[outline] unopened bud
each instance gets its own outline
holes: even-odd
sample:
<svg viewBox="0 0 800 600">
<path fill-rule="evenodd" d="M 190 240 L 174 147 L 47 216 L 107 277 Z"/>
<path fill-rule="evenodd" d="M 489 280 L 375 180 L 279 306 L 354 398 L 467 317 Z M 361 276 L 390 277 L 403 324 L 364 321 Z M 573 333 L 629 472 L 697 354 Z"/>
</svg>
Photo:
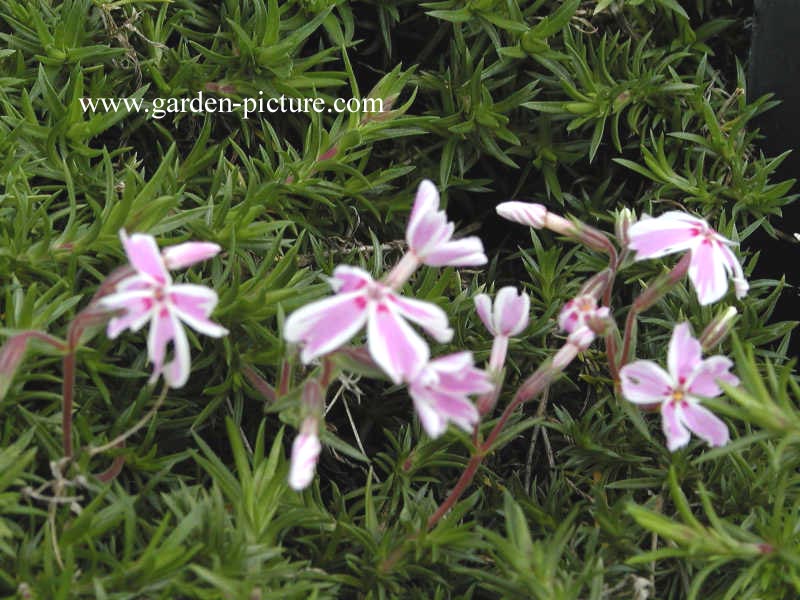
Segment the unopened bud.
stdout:
<svg viewBox="0 0 800 600">
<path fill-rule="evenodd" d="M 497 205 L 496 212 L 502 217 L 508 220 L 538 229 L 544 227 L 548 212 L 545 206 L 540 204 L 515 201 L 509 201 Z"/>
<path fill-rule="evenodd" d="M 628 246 L 629 240 L 628 230 L 633 223 L 636 222 L 636 218 L 635 213 L 626 207 L 621 210 L 617 215 L 615 223 L 615 234 L 619 245 L 624 248 Z"/>
<path fill-rule="evenodd" d="M 731 331 L 734 323 L 737 319 L 738 312 L 735 307 L 729 307 L 716 315 L 703 331 L 699 340 L 704 351 L 707 351 L 715 347 L 727 338 Z"/>
<path fill-rule="evenodd" d="M 321 448 L 321 444 L 318 435 L 318 422 L 316 418 L 306 418 L 303 422 L 300 432 L 293 442 L 291 456 L 289 478 L 288 476 L 289 485 L 294 491 L 299 491 L 307 487 L 313 479 Z"/>
</svg>

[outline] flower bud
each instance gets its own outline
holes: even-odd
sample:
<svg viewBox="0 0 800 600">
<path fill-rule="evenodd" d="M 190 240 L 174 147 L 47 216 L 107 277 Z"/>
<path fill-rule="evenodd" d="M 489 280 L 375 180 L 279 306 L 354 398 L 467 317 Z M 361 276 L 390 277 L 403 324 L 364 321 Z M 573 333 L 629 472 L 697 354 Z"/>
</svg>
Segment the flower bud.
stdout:
<svg viewBox="0 0 800 600">
<path fill-rule="evenodd" d="M 496 212 L 502 217 L 508 220 L 539 229 L 545 226 L 546 219 L 548 212 L 545 206 L 539 204 L 514 201 L 510 201 L 499 204 L 496 208 Z"/>
<path fill-rule="evenodd" d="M 304 489 L 312 482 L 321 449 L 321 444 L 317 433 L 318 425 L 317 419 L 312 416 L 304 420 L 300 433 L 295 439 L 292 446 L 290 468 L 288 480 L 290 487 L 297 492 Z"/>
<path fill-rule="evenodd" d="M 738 310 L 734 307 L 730 307 L 718 313 L 703 331 L 699 339 L 703 350 L 707 351 L 721 343 L 729 334 L 737 318 Z"/>
<path fill-rule="evenodd" d="M 624 248 L 627 247 L 629 241 L 628 230 L 631 225 L 636 221 L 635 213 L 626 207 L 621 210 L 617 215 L 615 226 L 615 234 L 619 245 Z"/>
</svg>

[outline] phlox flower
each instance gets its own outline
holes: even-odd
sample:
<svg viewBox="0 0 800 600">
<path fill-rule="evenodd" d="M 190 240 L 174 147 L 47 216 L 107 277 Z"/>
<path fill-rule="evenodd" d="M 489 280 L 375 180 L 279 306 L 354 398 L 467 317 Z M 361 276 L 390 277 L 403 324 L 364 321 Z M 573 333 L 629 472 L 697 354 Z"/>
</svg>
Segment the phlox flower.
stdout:
<svg viewBox="0 0 800 600">
<path fill-rule="evenodd" d="M 406 380 L 426 364 L 430 355 L 428 346 L 406 321 L 407 319 L 419 325 L 439 342 L 449 342 L 453 335 L 445 311 L 433 304 L 401 296 L 382 283 L 375 281 L 365 270 L 343 265 L 336 268 L 329 282 L 337 295 L 304 306 L 290 315 L 284 324 L 284 337 L 288 342 L 302 344 L 301 360 L 305 363 L 339 348 L 351 339 L 366 325 L 369 352 L 377 365 L 396 383 Z"/>
<path fill-rule="evenodd" d="M 560 329 L 569 334 L 568 341 L 582 349 L 587 348 L 595 338 L 597 331 L 604 328 L 604 322 L 610 318 L 609 308 L 604 306 L 598 307 L 597 299 L 589 294 L 583 294 L 568 301 L 559 313 L 558 321 Z"/>
<path fill-rule="evenodd" d="M 679 211 L 671 211 L 654 218 L 644 218 L 630 226 L 627 232 L 629 241 L 628 247 L 636 252 L 636 260 L 661 257 L 673 253 L 689 250 L 691 254 L 691 260 L 688 272 L 689 277 L 697 293 L 701 305 L 711 304 L 723 297 L 728 288 L 727 279 L 732 278 L 737 298 L 745 296 L 749 288 L 739 261 L 729 247 L 735 243 L 718 233 L 704 220 Z"/>
<path fill-rule="evenodd" d="M 117 283 L 115 292 L 100 299 L 98 304 L 105 309 L 123 313 L 110 319 L 107 329 L 108 338 L 114 339 L 124 330 L 138 331 L 149 322 L 150 326 L 147 344 L 149 360 L 153 365 L 152 383 L 163 373 L 166 381 L 173 388 L 182 387 L 187 381 L 190 370 L 190 356 L 189 345 L 183 323 L 196 331 L 212 337 L 220 337 L 229 333 L 225 328 L 208 319 L 218 301 L 217 294 L 210 288 L 194 284 L 174 284 L 167 270 L 183 268 L 216 255 L 221 250 L 217 244 L 203 242 L 189 242 L 168 247 L 160 253 L 153 236 L 137 233 L 129 235 L 121 229 L 120 237 L 129 262 L 135 273 Z M 173 349 L 173 360 L 165 364 L 167 346 L 171 341 Z"/>
<path fill-rule="evenodd" d="M 512 285 L 500 289 L 496 295 L 494 305 L 487 294 L 478 294 L 474 300 L 478 315 L 489 332 L 494 336 L 512 337 L 522 332 L 529 325 L 530 299 L 527 294 L 518 292 Z"/>
<path fill-rule="evenodd" d="M 488 294 L 478 294 L 474 300 L 477 314 L 487 329 L 494 337 L 489 363 L 490 369 L 495 372 L 500 372 L 505 362 L 509 338 L 520 334 L 527 326 L 529 321 L 530 299 L 527 294 L 517 292 L 516 288 L 509 286 L 499 289 L 495 297 L 494 306 Z"/>
<path fill-rule="evenodd" d="M 733 362 L 725 356 L 717 355 L 702 360 L 700 342 L 692 336 L 687 322 L 675 326 L 669 345 L 668 354 L 668 372 L 651 360 L 638 360 L 623 367 L 620 372 L 622 395 L 629 401 L 642 405 L 660 404 L 663 428 L 669 450 L 673 451 L 688 444 L 691 431 L 714 447 L 724 445 L 729 439 L 729 432 L 725 423 L 700 404 L 700 397 L 718 397 L 722 392 L 717 382 L 721 381 L 733 385 L 739 384 L 738 378 L 730 372 Z"/>
<path fill-rule="evenodd" d="M 418 188 L 406 231 L 406 240 L 411 251 L 420 262 L 429 266 L 474 266 L 486 264 L 487 260 L 481 240 L 474 236 L 453 240 L 454 224 L 448 221 L 445 212 L 439 210 L 440 200 L 438 190 L 430 180 L 423 180 Z"/>
<path fill-rule="evenodd" d="M 451 354 L 432 360 L 415 374 L 408 384 L 408 388 L 421 423 L 429 437 L 435 438 L 442 434 L 450 422 L 467 431 L 471 431 L 479 419 L 478 410 L 468 396 L 475 394 L 484 394 L 493 391 L 494 387 L 485 372 L 474 367 L 472 354 L 466 351 Z"/>
</svg>

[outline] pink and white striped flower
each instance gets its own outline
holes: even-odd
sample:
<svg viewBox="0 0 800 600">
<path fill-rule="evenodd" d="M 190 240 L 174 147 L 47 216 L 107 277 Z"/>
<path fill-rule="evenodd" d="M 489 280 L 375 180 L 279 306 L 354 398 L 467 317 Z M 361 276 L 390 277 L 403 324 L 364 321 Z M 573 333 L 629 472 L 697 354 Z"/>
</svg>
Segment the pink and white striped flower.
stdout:
<svg viewBox="0 0 800 600">
<path fill-rule="evenodd" d="M 464 351 L 448 355 L 432 360 L 415 374 L 408 384 L 408 388 L 421 423 L 427 434 L 434 439 L 446 431 L 449 421 L 467 431 L 472 431 L 479 418 L 478 410 L 468 396 L 475 394 L 485 394 L 493 391 L 494 387 L 486 373 L 474 367 L 472 353 Z"/>
<path fill-rule="evenodd" d="M 722 298 L 728 289 L 727 278 L 732 278 L 737 298 L 741 298 L 745 296 L 749 288 L 739 261 L 729 247 L 735 244 L 712 229 L 706 221 L 680 211 L 670 211 L 655 218 L 645 217 L 630 226 L 627 233 L 629 240 L 628 247 L 636 252 L 636 260 L 661 257 L 673 253 L 689 250 L 692 254 L 688 274 L 697 293 L 700 304 L 705 305 L 710 304 Z"/>
<path fill-rule="evenodd" d="M 624 366 L 620 372 L 622 394 L 627 400 L 640 405 L 660 404 L 663 428 L 669 450 L 673 451 L 688 444 L 691 430 L 711 446 L 722 446 L 730 439 L 726 424 L 701 405 L 701 397 L 716 397 L 723 393 L 717 382 L 735 385 L 740 381 L 730 371 L 733 365 L 732 360 L 718 354 L 703 360 L 700 342 L 692 336 L 688 323 L 682 323 L 674 328 L 668 351 L 668 373 L 653 361 L 639 360 Z"/>
<path fill-rule="evenodd" d="M 561 329 L 569 334 L 568 341 L 583 350 L 591 344 L 597 333 L 603 331 L 610 317 L 609 307 L 598 307 L 597 299 L 589 294 L 583 294 L 567 302 L 559 313 L 558 322 Z"/>
<path fill-rule="evenodd" d="M 478 294 L 474 300 L 478 315 L 489 332 L 494 336 L 512 337 L 522 332 L 529 325 L 530 299 L 526 293 L 519 293 L 512 285 L 500 289 L 497 293 L 493 305 L 490 297 L 486 294 Z"/>
<path fill-rule="evenodd" d="M 329 282 L 337 295 L 304 306 L 290 315 L 284 324 L 284 337 L 288 342 L 302 344 L 301 360 L 305 363 L 339 348 L 351 339 L 366 325 L 369 351 L 373 359 L 396 384 L 417 373 L 428 361 L 430 353 L 427 343 L 407 324 L 406 319 L 419 325 L 439 342 L 448 342 L 453 337 L 445 312 L 434 304 L 401 296 L 386 285 L 376 281 L 363 269 L 343 265 L 336 268 Z"/>
<path fill-rule="evenodd" d="M 187 381 L 190 370 L 190 354 L 188 340 L 182 324 L 211 337 L 220 337 L 229 333 L 225 328 L 208 319 L 218 301 L 217 294 L 210 288 L 194 284 L 174 284 L 167 269 L 183 268 L 216 255 L 221 250 L 217 244 L 202 242 L 190 242 L 168 247 L 160 253 L 153 237 L 146 234 L 136 233 L 129 236 L 121 229 L 120 237 L 134 274 L 122 280 L 116 285 L 115 292 L 99 300 L 99 305 L 108 310 L 123 312 L 109 321 L 107 329 L 108 338 L 114 339 L 124 330 L 138 331 L 149 321 L 148 356 L 154 368 L 151 383 L 163 373 L 168 385 L 175 388 L 182 387 Z M 172 343 L 173 360 L 165 364 L 167 346 Z"/>
<path fill-rule="evenodd" d="M 430 180 L 423 180 L 418 188 L 406 231 L 406 240 L 411 251 L 420 262 L 429 266 L 474 266 L 486 264 L 487 260 L 481 240 L 474 236 L 453 240 L 454 224 L 447 221 L 446 213 L 439 210 L 440 198 L 436 187 Z"/>
<path fill-rule="evenodd" d="M 508 285 L 497 292 L 493 306 L 490 296 L 486 294 L 478 294 L 474 300 L 478 316 L 489 331 L 494 337 L 489 364 L 491 370 L 498 373 L 503 367 L 506 357 L 509 338 L 522 332 L 529 325 L 530 299 L 527 294 L 517 292 L 516 288 Z"/>
</svg>

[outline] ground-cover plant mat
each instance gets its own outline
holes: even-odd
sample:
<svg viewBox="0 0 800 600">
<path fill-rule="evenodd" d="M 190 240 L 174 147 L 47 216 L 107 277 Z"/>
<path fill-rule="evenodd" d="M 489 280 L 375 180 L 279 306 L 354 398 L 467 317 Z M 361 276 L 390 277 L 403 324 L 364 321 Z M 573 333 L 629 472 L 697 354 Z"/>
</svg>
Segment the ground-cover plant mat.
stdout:
<svg viewBox="0 0 800 600">
<path fill-rule="evenodd" d="M 763 276 L 788 259 L 771 254 L 763 240 L 792 235 L 780 212 L 793 199 L 792 184 L 773 175 L 785 156 L 763 156 L 754 120 L 776 101 L 748 96 L 745 73 L 752 4 L 733 0 L 445 0 L 432 2 L 323 0 L 0 1 L 0 590 L 6 598 L 511 598 L 564 599 L 793 598 L 800 594 L 800 396 L 789 322 L 773 313 L 792 282 Z M 349 111 L 258 110 L 258 99 L 356 101 Z M 238 110 L 180 109 L 191 98 L 241 104 Z M 143 104 L 92 109 L 86 100 L 125 98 Z"/>
</svg>

